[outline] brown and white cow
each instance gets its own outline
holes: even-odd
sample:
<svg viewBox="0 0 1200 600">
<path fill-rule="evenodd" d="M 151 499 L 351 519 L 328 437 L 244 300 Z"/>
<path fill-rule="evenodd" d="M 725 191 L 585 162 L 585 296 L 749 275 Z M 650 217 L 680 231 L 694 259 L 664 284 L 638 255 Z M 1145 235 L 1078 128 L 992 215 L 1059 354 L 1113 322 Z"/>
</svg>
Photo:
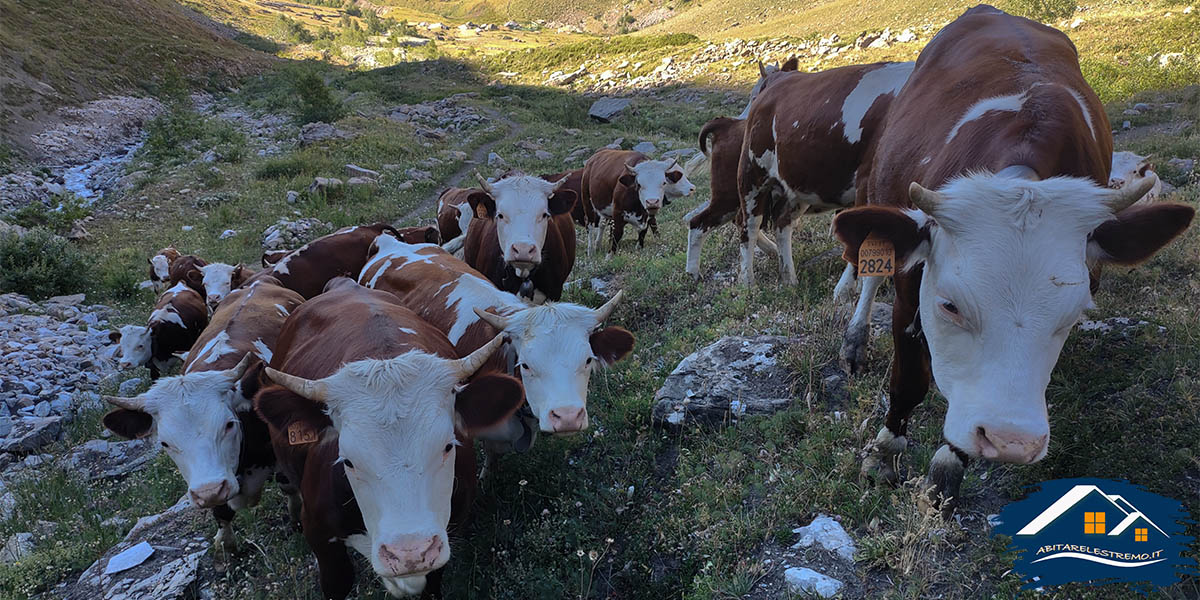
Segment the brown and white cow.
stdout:
<svg viewBox="0 0 1200 600">
<path fill-rule="evenodd" d="M 587 390 L 591 371 L 617 362 L 632 350 L 635 337 L 622 327 L 601 327 L 619 302 L 619 293 L 597 310 L 570 303 L 528 304 L 515 295 L 498 289 L 478 272 L 435 245 L 408 245 L 383 236 L 378 239 L 372 256 L 359 278 L 361 285 L 390 292 L 422 318 L 442 331 L 461 354 L 470 353 L 501 332 L 509 339 L 504 353 L 511 361 L 498 354 L 489 365 L 489 369 L 511 372 L 522 379 L 531 411 L 543 432 L 564 433 L 582 431 L 588 427 Z"/>
<path fill-rule="evenodd" d="M 797 59 L 791 58 L 779 66 L 759 64 L 760 77 L 752 88 L 745 110 L 737 117 L 718 117 L 709 121 L 701 128 L 698 138 L 699 149 L 708 160 L 710 171 L 710 199 L 689 212 L 684 218 L 689 227 L 686 269 L 689 274 L 699 278 L 699 261 L 704 240 L 712 230 L 734 219 L 738 215 L 741 205 L 737 181 L 746 118 L 754 101 L 765 86 L 772 73 L 796 71 L 798 67 Z M 759 247 L 773 254 L 778 252 L 777 247 L 760 231 L 757 242 Z"/>
<path fill-rule="evenodd" d="M 149 280 L 155 292 L 161 292 L 170 279 L 170 269 L 172 262 L 181 256 L 180 252 L 172 244 L 167 247 L 160 250 L 153 256 L 147 259 L 149 264 Z"/>
<path fill-rule="evenodd" d="M 765 87 L 752 103 L 746 122 L 739 165 L 738 184 L 742 230 L 740 282 L 748 286 L 754 283 L 752 239 L 757 244 L 761 225 L 772 225 L 775 231 L 782 282 L 794 285 L 797 280 L 791 248 L 792 230 L 802 214 L 821 212 L 849 207 L 855 202 L 857 174 L 890 102 L 906 83 L 914 63 L 878 63 L 841 67 L 814 73 L 782 72 L 767 78 Z"/>
<path fill-rule="evenodd" d="M 154 434 L 168 456 L 174 461 L 186 482 L 193 505 L 211 509 L 220 527 L 213 545 L 220 551 L 231 552 L 236 546 L 231 523 L 235 511 L 257 504 L 265 481 L 274 473 L 274 456 L 265 424 L 252 411 L 252 400 L 258 389 L 262 360 L 270 360 L 277 337 L 287 316 L 304 301 L 299 295 L 278 285 L 278 281 L 267 277 L 246 288 L 234 291 L 220 304 L 209 325 L 191 349 L 182 374 L 157 380 L 150 390 L 134 398 L 104 397 L 117 408 L 104 416 L 104 425 L 114 432 L 132 440 Z"/>
<path fill-rule="evenodd" d="M 202 285 L 205 295 L 207 306 L 214 311 L 221 301 L 234 289 L 238 288 L 255 274 L 254 270 L 240 263 L 233 265 L 222 263 L 210 263 L 198 268 L 202 275 Z"/>
<path fill-rule="evenodd" d="M 261 264 L 263 268 L 268 268 L 275 264 L 292 252 L 292 250 L 268 250 L 263 252 L 261 259 Z"/>
<path fill-rule="evenodd" d="M 600 217 L 590 205 L 582 202 L 582 186 L 583 168 L 570 171 L 541 175 L 541 178 L 551 182 L 556 182 L 565 179 L 562 189 L 574 191 L 579 199 L 572 210 L 572 218 L 575 223 L 591 231 L 599 232 Z M 695 191 L 695 187 L 686 176 L 675 182 L 669 182 L 664 191 L 665 196 L 664 205 L 669 204 L 669 199 L 673 198 L 690 196 Z M 690 175 L 693 169 L 705 158 L 698 154 L 697 157 L 684 166 L 683 171 L 685 175 Z M 655 217 L 651 217 L 648 222 L 648 226 L 654 233 L 658 233 Z M 591 244 L 600 241 L 588 239 Z"/>
<path fill-rule="evenodd" d="M 389 225 L 380 223 L 375 225 L 347 227 L 317 239 L 295 250 L 248 281 L 253 281 L 258 277 L 275 277 L 286 287 L 299 293 L 306 299 L 310 299 L 321 293 L 328 282 L 338 276 L 356 276 L 366 262 L 367 254 L 372 242 L 379 236 L 386 233 L 399 237 L 401 233 Z M 422 237 L 428 235 L 426 228 L 418 228 Z"/>
<path fill-rule="evenodd" d="M 539 177 L 513 172 L 492 183 L 476 173 L 482 192 L 469 195 L 468 202 L 476 217 L 471 220 L 463 248 L 463 260 L 501 289 L 528 297 L 536 303 L 561 299 L 563 287 L 574 265 L 576 245 L 575 232 L 570 213 L 577 200 L 575 192 L 562 189 L 565 181 L 551 183 Z"/>
<path fill-rule="evenodd" d="M 1146 156 L 1142 156 L 1130 151 L 1119 151 L 1113 153 L 1112 166 L 1108 184 L 1111 189 L 1120 189 L 1138 184 L 1142 179 L 1150 177 L 1158 178 L 1153 165 Z M 1159 179 L 1155 184 L 1137 204 L 1145 204 L 1153 201 L 1163 194 L 1163 182 Z"/>
<path fill-rule="evenodd" d="M 652 160 L 641 152 L 607 149 L 602 149 L 586 161 L 581 183 L 586 215 L 595 214 L 596 221 L 588 223 L 588 251 L 590 255 L 600 235 L 600 216 L 612 221 L 611 252 L 615 253 L 626 224 L 632 224 L 639 229 L 639 247 L 644 247 L 644 239 L 652 217 L 663 207 L 671 186 L 690 186 L 690 182 L 684 183 L 686 176 L 675 160 Z"/>
<path fill-rule="evenodd" d="M 1186 229 L 1195 211 L 1187 205 L 1157 204 L 1126 209 L 1155 184 L 1152 177 L 1124 190 L 1107 190 L 1113 141 L 1103 106 L 1081 74 L 1075 49 L 1066 35 L 1052 28 L 984 6 L 976 6 L 943 29 L 921 53 L 908 84 L 892 104 L 874 150 L 869 179 L 859 188 L 863 206 L 842 212 L 834 221 L 834 232 L 844 244 L 846 261 L 856 265 L 861 242 L 869 235 L 892 242 L 897 267 L 892 327 L 894 350 L 887 418 L 863 466 L 864 474 L 896 481 L 892 462 L 905 447 L 910 414 L 927 394 L 932 375 L 948 402 L 943 444 L 933 457 L 929 477 L 932 500 L 957 497 L 968 457 L 1015 463 L 1033 463 L 1046 455 L 1050 439 L 1045 390 L 1066 338 L 1083 311 L 1092 306 L 1088 266 L 1101 263 L 1133 264 L 1145 260 Z"/>
<path fill-rule="evenodd" d="M 203 296 L 205 292 L 203 285 L 203 273 L 201 269 L 208 264 L 206 260 L 194 255 L 183 255 L 170 262 L 168 283 L 168 287 L 172 287 L 181 282 Z"/>
<path fill-rule="evenodd" d="M 175 355 L 187 351 L 200 336 L 208 323 L 209 313 L 202 296 L 183 282 L 179 282 L 159 296 L 146 326 L 127 325 L 110 334 L 110 341 L 120 344 L 116 354 L 119 368 L 131 368 L 145 365 L 150 371 L 152 379 L 157 379 L 161 373 L 179 358 Z"/>
<path fill-rule="evenodd" d="M 462 386 L 503 342 L 499 336 L 461 360 L 446 336 L 407 309 L 392 294 L 363 288 L 347 278 L 331 280 L 328 291 L 300 306 L 286 322 L 267 376 L 277 384 L 264 388 L 255 399 L 255 410 L 268 423 L 281 472 L 301 489 L 303 533 L 317 560 L 322 598 L 345 599 L 355 580 L 347 545 L 364 555 L 391 595 L 420 594 L 439 595 L 441 571 L 451 555 L 447 524 L 463 524 L 477 483 L 472 434 L 508 419 L 521 404 L 521 384 L 512 377 L 493 373 Z"/>
<path fill-rule="evenodd" d="M 467 199 L 473 194 L 487 194 L 481 188 L 469 188 L 449 187 L 439 195 L 438 201 L 437 222 L 443 245 L 449 252 L 456 253 L 461 250 L 471 221 L 474 217 L 474 210 Z"/>
</svg>

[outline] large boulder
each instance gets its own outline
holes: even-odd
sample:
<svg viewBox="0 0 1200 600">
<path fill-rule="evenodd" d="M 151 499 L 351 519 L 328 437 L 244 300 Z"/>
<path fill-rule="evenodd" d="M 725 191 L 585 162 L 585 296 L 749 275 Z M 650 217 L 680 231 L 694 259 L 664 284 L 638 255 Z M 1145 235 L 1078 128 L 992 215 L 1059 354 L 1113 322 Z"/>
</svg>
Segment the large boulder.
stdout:
<svg viewBox="0 0 1200 600">
<path fill-rule="evenodd" d="M 632 103 L 632 100 L 625 98 L 616 98 L 606 97 L 595 101 L 589 109 L 589 117 L 601 122 L 606 123 L 610 122 L 629 107 Z"/>
<path fill-rule="evenodd" d="M 329 231 L 333 226 L 314 218 L 302 218 L 294 221 L 285 218 L 280 220 L 275 224 L 270 226 L 262 233 L 262 249 L 267 250 L 274 250 L 288 248 L 296 248 Z"/>
<path fill-rule="evenodd" d="M 781 358 L 787 349 L 803 342 L 801 338 L 774 336 L 741 337 L 730 335 L 686 357 L 667 378 L 655 396 L 653 423 L 666 427 L 679 427 L 689 422 L 712 424 L 735 421 L 743 416 L 772 414 L 789 406 L 794 396 L 795 374 L 786 367 Z"/>
<path fill-rule="evenodd" d="M 19 421 L 15 422 L 13 428 L 8 437 L 0 442 L 0 450 L 17 454 L 27 454 L 35 451 L 58 440 L 62 433 L 62 416 L 48 416 L 46 417 L 26 417 Z"/>
</svg>

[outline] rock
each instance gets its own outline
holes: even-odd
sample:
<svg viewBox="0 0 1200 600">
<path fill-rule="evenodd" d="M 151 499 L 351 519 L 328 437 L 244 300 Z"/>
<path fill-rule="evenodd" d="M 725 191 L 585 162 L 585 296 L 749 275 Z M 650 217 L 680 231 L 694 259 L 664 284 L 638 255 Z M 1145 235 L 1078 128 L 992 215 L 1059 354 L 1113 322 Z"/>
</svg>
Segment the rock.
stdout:
<svg viewBox="0 0 1200 600">
<path fill-rule="evenodd" d="M 564 159 L 564 164 L 571 164 L 582 160 L 591 155 L 591 149 L 587 147 L 579 147 L 572 150 Z"/>
<path fill-rule="evenodd" d="M 131 397 L 135 395 L 137 389 L 142 383 L 142 378 L 135 377 L 123 381 L 118 387 L 118 396 Z"/>
<path fill-rule="evenodd" d="M 299 139 L 301 146 L 306 146 L 317 142 L 335 139 L 343 139 L 353 137 L 352 134 L 337 128 L 330 124 L 321 122 L 309 123 L 302 126 Z"/>
<path fill-rule="evenodd" d="M 1126 109 L 1122 111 L 1122 115 L 1131 116 L 1136 116 L 1141 114 L 1141 112 L 1135 109 Z"/>
<path fill-rule="evenodd" d="M 33 452 L 56 441 L 62 432 L 62 417 L 56 416 L 34 417 L 25 418 L 14 424 L 13 430 L 6 439 L 0 441 L 0 451 L 22 454 Z"/>
<path fill-rule="evenodd" d="M 188 232 L 192 231 L 194 228 L 194 226 L 188 225 L 184 225 L 180 227 L 181 231 Z"/>
<path fill-rule="evenodd" d="M 29 230 L 21 226 L 12 224 L 2 221 L 0 221 L 0 236 L 12 234 L 19 238 L 23 238 Z"/>
<path fill-rule="evenodd" d="M 1151 106 L 1145 103 L 1136 103 L 1131 109 L 1141 112 L 1146 112 L 1152 110 Z"/>
<path fill-rule="evenodd" d="M 1076 18 L 1068 25 L 1072 29 L 1076 29 L 1081 26 L 1084 22 L 1082 18 Z"/>
<path fill-rule="evenodd" d="M 784 577 L 790 593 L 795 594 L 814 594 L 822 598 L 831 598 L 838 594 L 844 586 L 842 582 L 813 570 L 805 567 L 793 567 L 785 570 Z"/>
<path fill-rule="evenodd" d="M 6 521 L 12 518 L 16 507 L 16 497 L 9 491 L 8 491 L 4 482 L 0 479 L 0 521 Z M 4 471 L 1 467 L 0 471 Z"/>
<path fill-rule="evenodd" d="M 295 204 L 299 199 L 300 195 L 298 191 L 288 190 L 286 194 L 286 200 L 287 204 Z"/>
<path fill-rule="evenodd" d="M 606 97 L 595 101 L 590 108 L 588 116 L 602 123 L 609 123 L 623 112 L 631 106 L 632 102 L 629 98 L 618 98 Z"/>
<path fill-rule="evenodd" d="M 50 415 L 51 411 L 50 403 L 47 401 L 42 401 L 35 405 L 34 410 L 34 415 L 38 417 L 42 418 L 46 417 Z"/>
<path fill-rule="evenodd" d="M 372 189 L 378 186 L 376 180 L 363 177 L 351 177 L 346 182 L 346 186 L 353 188 L 365 188 Z"/>
<path fill-rule="evenodd" d="M 311 195 L 321 194 L 322 195 L 326 194 L 333 190 L 339 189 L 343 184 L 342 180 L 337 178 L 315 177 L 313 181 L 307 189 L 307 192 Z"/>
<path fill-rule="evenodd" d="M 1129 338 L 1141 331 L 1156 331 L 1160 334 L 1167 332 L 1164 326 L 1155 326 L 1144 320 L 1134 320 L 1127 317 L 1113 317 L 1097 321 L 1082 319 L 1077 326 L 1078 330 L 1086 332 L 1096 331 L 1105 334 L 1114 334 L 1125 338 Z"/>
<path fill-rule="evenodd" d="M 285 248 L 296 248 L 314 239 L 333 227 L 331 225 L 314 218 L 304 218 L 296 220 L 290 220 L 285 218 L 280 220 L 275 224 L 270 226 L 263 232 L 261 245 L 264 250 L 275 250 Z"/>
<path fill-rule="evenodd" d="M 534 155 L 535 159 L 543 161 L 552 159 L 553 155 L 549 152 L 544 150 L 535 150 Z"/>
<path fill-rule="evenodd" d="M 91 238 L 90 234 L 83 225 L 81 221 L 75 221 L 70 231 L 66 236 L 67 240 L 78 241 L 85 240 Z"/>
<path fill-rule="evenodd" d="M 917 39 L 917 35 L 910 29 L 905 29 L 894 39 L 898 43 L 907 43 L 915 41 Z"/>
<path fill-rule="evenodd" d="M 237 230 L 227 229 L 221 233 L 218 237 L 218 239 L 223 240 L 231 238 L 237 235 Z"/>
<path fill-rule="evenodd" d="M 0 415 L 0 438 L 7 437 L 13 428 L 13 421 L 11 417 L 6 414 L 4 415 Z M 7 407 L 5 406 L 4 412 L 7 412 Z M 0 405 L 4 404 L 1 400 Z M 4 519 L 0 519 L 1 522 Z"/>
<path fill-rule="evenodd" d="M 360 177 L 374 180 L 378 180 L 381 176 L 379 172 L 361 167 L 353 164 L 347 164 L 345 167 L 347 176 L 352 178 L 356 177 Z"/>
<path fill-rule="evenodd" d="M 502 168 L 508 165 L 501 156 L 494 152 L 489 152 L 487 159 L 487 166 L 491 167 L 495 167 Z"/>
<path fill-rule="evenodd" d="M 137 566 L 145 562 L 153 554 L 154 548 L 148 543 L 143 541 L 111 557 L 105 567 L 103 574 L 108 575 L 121 572 Z"/>
<path fill-rule="evenodd" d="M 652 142 L 646 141 L 642 141 L 632 147 L 632 151 L 640 152 L 644 154 L 651 155 L 657 151 L 656 146 Z"/>
<path fill-rule="evenodd" d="M 413 180 L 422 181 L 432 181 L 432 172 L 414 168 L 410 168 L 405 171 L 406 176 Z"/>
<path fill-rule="evenodd" d="M 139 439 L 116 442 L 109 442 L 105 440 L 92 440 L 74 449 L 62 461 L 65 466 L 81 474 L 89 480 L 106 479 L 120 477 L 139 469 L 157 455 L 160 447 L 147 439 Z"/>
<path fill-rule="evenodd" d="M 664 152 L 661 156 L 662 159 L 677 159 L 681 164 L 687 161 L 687 159 L 700 153 L 699 149 L 688 147 Z"/>
<path fill-rule="evenodd" d="M 846 562 L 853 564 L 856 547 L 853 541 L 840 523 L 836 520 L 824 514 L 819 514 L 809 525 L 793 529 L 793 533 L 802 535 L 798 543 L 792 546 L 793 549 L 810 547 L 815 544 L 826 550 L 834 553 Z"/>
<path fill-rule="evenodd" d="M 20 561 L 33 552 L 34 547 L 33 538 L 33 534 L 28 532 L 21 532 L 11 535 L 1 549 L 0 547 L 0 564 L 12 564 Z"/>
<path fill-rule="evenodd" d="M 546 84 L 553 85 L 567 85 L 575 81 L 587 73 L 587 69 L 582 66 L 576 70 L 571 72 L 556 71 L 547 78 Z"/>
<path fill-rule="evenodd" d="M 739 337 L 729 335 L 683 359 L 656 393 L 652 419 L 657 426 L 678 427 L 690 421 L 709 424 L 718 424 L 741 416 L 770 414 L 786 408 L 792 403 L 794 374 L 781 363 L 779 357 L 787 348 L 803 343 L 803 339 L 774 336 Z"/>
<path fill-rule="evenodd" d="M 604 147 L 610 149 L 615 149 L 620 150 L 624 141 L 624 137 L 618 138 L 609 144 Z"/>
<path fill-rule="evenodd" d="M 1167 164 L 1175 168 L 1184 173 L 1189 173 L 1194 170 L 1196 162 L 1194 159 L 1188 158 L 1172 158 L 1167 161 Z"/>
<path fill-rule="evenodd" d="M 397 189 L 401 191 L 407 191 L 413 189 L 415 182 L 411 180 L 407 180 L 397 185 Z"/>
<path fill-rule="evenodd" d="M 85 298 L 85 294 L 81 293 L 70 295 L 55 296 L 45 300 L 44 304 L 53 304 L 65 306 L 78 306 L 84 302 Z"/>
<path fill-rule="evenodd" d="M 1131 129 L 1131 122 L 1127 120 L 1122 122 L 1122 129 L 1127 130 Z"/>
</svg>

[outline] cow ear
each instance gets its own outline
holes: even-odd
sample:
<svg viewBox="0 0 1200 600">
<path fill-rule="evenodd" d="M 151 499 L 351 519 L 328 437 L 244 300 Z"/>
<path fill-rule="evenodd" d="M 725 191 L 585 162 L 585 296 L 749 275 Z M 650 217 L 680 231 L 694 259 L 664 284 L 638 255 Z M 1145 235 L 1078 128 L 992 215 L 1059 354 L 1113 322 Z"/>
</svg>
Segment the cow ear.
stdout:
<svg viewBox="0 0 1200 600">
<path fill-rule="evenodd" d="M 620 176 L 618 180 L 621 185 L 628 187 L 632 187 L 636 181 L 636 179 L 632 174 L 626 173 Z"/>
<path fill-rule="evenodd" d="M 780 71 L 794 71 L 798 70 L 798 57 L 792 56 L 783 63 L 780 67 Z"/>
<path fill-rule="evenodd" d="M 1091 233 L 1088 245 L 1088 256 L 1091 262 L 1125 265 L 1135 265 L 1148 259 L 1187 229 L 1195 214 L 1195 209 L 1186 205 L 1169 203 L 1130 207 L 1102 224 Z"/>
<path fill-rule="evenodd" d="M 589 341 L 594 355 L 606 366 L 614 364 L 628 355 L 634 347 L 635 338 L 632 333 L 621 327 L 612 326 L 593 332 L 590 336 Z"/>
<path fill-rule="evenodd" d="M 496 213 L 495 201 L 488 193 L 481 191 L 474 191 L 468 197 L 468 202 L 477 218 L 489 219 L 494 217 Z"/>
<path fill-rule="evenodd" d="M 235 403 L 241 406 L 235 410 L 249 410 L 252 406 L 253 399 L 264 386 L 264 380 L 267 386 L 271 381 L 265 381 L 266 377 L 264 371 L 267 364 L 260 359 L 256 361 L 246 369 L 239 381 L 236 389 L 239 393 L 239 397 Z"/>
<path fill-rule="evenodd" d="M 440 244 L 441 240 L 439 230 L 435 227 L 429 226 L 425 228 L 425 233 L 424 238 L 426 243 L 435 244 Z"/>
<path fill-rule="evenodd" d="M 115 331 L 110 331 L 108 336 L 111 343 L 118 343 L 122 337 L 122 333 L 118 330 L 113 330 Z"/>
<path fill-rule="evenodd" d="M 332 420 L 323 412 L 320 404 L 298 395 L 281 386 L 272 384 L 261 389 L 254 398 L 253 405 L 255 413 L 274 430 L 286 433 L 288 426 L 295 422 L 303 422 L 311 429 L 320 431 L 332 425 Z M 265 372 L 262 376 L 265 382 Z"/>
<path fill-rule="evenodd" d="M 191 269 L 185 273 L 185 278 L 187 282 L 196 286 L 203 286 L 203 273 L 198 269 Z"/>
<path fill-rule="evenodd" d="M 488 374 L 477 377 L 456 393 L 455 410 L 462 426 L 469 435 L 505 422 L 524 402 L 523 388 L 520 382 L 511 376 L 498 374 Z"/>
<path fill-rule="evenodd" d="M 567 213 L 573 209 L 577 199 L 577 195 L 574 190 L 556 190 L 550 197 L 548 201 L 549 212 L 553 215 L 559 215 Z"/>
<path fill-rule="evenodd" d="M 836 216 L 833 222 L 834 235 L 844 244 L 843 258 L 852 265 L 858 265 L 859 249 L 864 240 L 871 235 L 888 240 L 893 244 L 897 270 L 903 270 L 925 259 L 929 250 L 929 219 L 921 213 L 914 213 L 921 216 L 920 222 L 908 212 L 892 207 L 867 206 L 843 211 Z"/>
<path fill-rule="evenodd" d="M 102 421 L 105 427 L 116 434 L 128 439 L 137 439 L 147 436 L 150 432 L 153 425 L 153 419 L 150 414 L 142 411 L 119 408 L 108 412 L 103 416 Z"/>
<path fill-rule="evenodd" d="M 682 171 L 670 171 L 665 174 L 666 179 L 672 183 L 676 183 L 682 179 L 683 175 Z"/>
</svg>

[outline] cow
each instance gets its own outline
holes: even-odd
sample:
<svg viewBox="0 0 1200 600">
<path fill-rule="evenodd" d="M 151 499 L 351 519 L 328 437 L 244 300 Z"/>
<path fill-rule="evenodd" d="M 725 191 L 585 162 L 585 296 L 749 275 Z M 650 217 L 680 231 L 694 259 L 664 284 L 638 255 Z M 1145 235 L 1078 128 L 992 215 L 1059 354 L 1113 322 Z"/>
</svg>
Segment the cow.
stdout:
<svg viewBox="0 0 1200 600">
<path fill-rule="evenodd" d="M 482 193 L 472 193 L 467 200 L 476 218 L 472 218 L 463 247 L 463 260 L 503 290 L 522 294 L 537 303 L 561 298 L 563 287 L 574 265 L 576 245 L 575 232 L 570 213 L 577 200 L 575 192 L 562 189 L 565 180 L 553 184 L 539 177 L 513 172 L 491 183 L 476 172 Z"/>
<path fill-rule="evenodd" d="M 815 73 L 782 72 L 770 77 L 752 104 L 746 120 L 738 170 L 739 222 L 741 226 L 741 263 L 738 281 L 746 286 L 754 283 L 752 242 L 757 245 L 761 226 L 773 226 L 782 282 L 795 285 L 797 279 L 791 247 L 792 232 L 798 218 L 805 213 L 817 213 L 849 207 L 855 203 L 858 174 L 888 106 L 906 83 L 914 63 L 882 63 L 839 67 Z"/>
<path fill-rule="evenodd" d="M 268 250 L 263 252 L 261 259 L 261 264 L 263 268 L 269 268 L 273 265 L 292 252 L 292 250 Z"/>
<path fill-rule="evenodd" d="M 253 270 L 240 263 L 236 265 L 230 265 L 223 263 L 209 263 L 199 268 L 202 275 L 202 285 L 205 295 L 207 307 L 211 310 L 215 310 L 219 303 L 234 289 L 238 288 L 247 280 L 255 274 Z"/>
<path fill-rule="evenodd" d="M 1090 280 L 1098 264 L 1135 264 L 1147 259 L 1187 228 L 1195 212 L 1190 206 L 1160 203 L 1126 209 L 1153 187 L 1155 176 L 1121 190 L 1107 189 L 1113 142 L 1103 105 L 1082 76 L 1075 47 L 1063 32 L 982 4 L 970 9 L 940 32 L 921 53 L 907 85 L 891 105 L 875 147 L 868 179 L 860 184 L 859 205 L 836 216 L 832 226 L 849 264 L 857 266 L 861 244 L 869 235 L 890 245 L 895 264 L 892 333 L 894 344 L 887 416 L 863 463 L 863 475 L 895 483 L 894 461 L 905 448 L 909 416 L 927 393 L 932 375 L 949 404 L 943 430 L 945 442 L 932 457 L 923 500 L 952 512 L 969 458 L 1024 464 L 1040 461 L 1049 449 L 1050 434 L 1045 391 L 1069 331 L 1092 302 Z M 864 296 L 875 288 L 863 285 Z"/>
<path fill-rule="evenodd" d="M 173 244 L 160 250 L 153 256 L 147 259 L 150 266 L 149 271 L 149 280 L 155 292 L 161 292 L 166 285 L 170 278 L 170 268 L 173 261 L 181 256 L 179 252 Z"/>
<path fill-rule="evenodd" d="M 461 250 L 471 221 L 474 217 L 474 213 L 468 199 L 472 194 L 487 194 L 481 188 L 469 188 L 449 187 L 439 195 L 438 202 L 437 220 L 438 228 L 444 246 L 450 253 L 456 253 Z"/>
<path fill-rule="evenodd" d="M 572 210 L 572 218 L 575 223 L 591 231 L 599 233 L 599 216 L 591 206 L 582 202 L 582 184 L 583 168 L 570 171 L 541 175 L 540 177 L 551 182 L 557 182 L 566 179 L 563 189 L 574 191 L 579 199 Z M 684 197 L 692 195 L 696 189 L 686 176 L 677 181 L 668 183 L 664 190 L 664 205 L 669 204 L 671 198 Z M 685 175 L 689 175 L 700 161 L 691 161 L 682 169 Z M 648 222 L 648 226 L 653 233 L 658 233 L 656 220 L 652 216 Z M 589 237 L 589 244 L 598 243 L 599 239 L 593 240 Z"/>
<path fill-rule="evenodd" d="M 399 237 L 401 233 L 389 225 L 381 223 L 375 225 L 346 227 L 312 241 L 293 251 L 270 267 L 263 270 L 247 281 L 252 282 L 257 277 L 275 277 L 286 287 L 299 293 L 306 299 L 310 299 L 321 293 L 328 282 L 335 277 L 348 275 L 354 276 L 362 269 L 372 242 L 379 236 L 385 233 Z M 420 236 L 428 235 L 426 228 L 416 228 L 421 230 Z"/>
<path fill-rule="evenodd" d="M 399 228 L 395 230 L 395 234 L 401 239 L 409 243 L 440 243 L 440 234 L 435 226 L 429 225 L 425 226 L 419 226 Z M 261 256 L 261 263 L 264 268 L 269 268 L 276 264 L 294 251 L 285 249 L 283 250 L 266 250 Z"/>
<path fill-rule="evenodd" d="M 1128 151 L 1113 152 L 1112 166 L 1108 186 L 1113 189 L 1120 189 L 1124 187 L 1137 184 L 1141 179 L 1149 177 L 1157 177 L 1153 166 L 1147 157 Z M 1163 194 L 1163 183 L 1160 179 L 1137 204 L 1146 204 L 1152 202 Z"/>
<path fill-rule="evenodd" d="M 463 525 L 477 485 L 473 434 L 506 420 L 520 407 L 522 390 L 518 380 L 498 373 L 479 377 L 462 386 L 503 342 L 500 336 L 460 359 L 445 335 L 399 304 L 394 295 L 364 288 L 345 278 L 332 279 L 326 292 L 300 306 L 285 323 L 273 358 L 265 373 L 274 384 L 261 390 L 254 401 L 256 411 L 268 425 L 279 468 L 289 481 L 300 485 L 302 532 L 317 561 L 322 598 L 345 599 L 354 583 L 354 568 L 346 549 L 348 545 L 363 555 L 392 595 L 439 595 L 441 572 L 450 555 L 447 524 Z"/>
<path fill-rule="evenodd" d="M 773 73 L 797 71 L 798 59 L 791 58 L 779 66 L 759 64 L 760 77 L 751 90 L 749 99 L 743 112 L 738 117 L 717 117 L 709 121 L 701 128 L 698 138 L 698 147 L 709 162 L 710 174 L 710 199 L 689 212 L 684 218 L 689 227 L 686 268 L 687 273 L 699 278 L 699 261 L 704 240 L 712 230 L 734 219 L 738 214 L 741 204 L 737 183 L 737 179 L 746 119 L 753 103 Z M 760 231 L 757 243 L 760 248 L 772 254 L 777 254 L 777 247 Z"/>
<path fill-rule="evenodd" d="M 118 345 L 118 366 L 122 368 L 145 366 L 150 370 L 151 378 L 156 379 L 177 360 L 176 354 L 187 351 L 200 336 L 208 323 L 209 313 L 202 296 L 183 282 L 179 282 L 160 295 L 146 325 L 142 326 L 130 325 L 110 333 L 110 340 Z"/>
<path fill-rule="evenodd" d="M 523 380 L 532 417 L 543 433 L 574 433 L 588 427 L 587 390 L 591 371 L 617 362 L 633 350 L 634 336 L 622 327 L 601 327 L 619 302 L 620 292 L 597 310 L 570 303 L 551 303 L 531 306 L 514 294 L 497 289 L 483 275 L 436 246 L 406 244 L 381 236 L 359 278 L 361 285 L 393 293 L 406 306 L 447 335 L 460 354 L 470 353 L 499 333 L 507 335 L 506 347 L 485 367 L 489 371 L 511 372 Z M 532 444 L 535 433 L 519 426 L 508 429 L 514 439 L 520 439 L 521 450 Z"/>
<path fill-rule="evenodd" d="M 586 214 L 596 214 L 596 221 L 588 223 L 588 247 L 590 255 L 600 232 L 599 218 L 603 217 L 612 221 L 612 237 L 610 253 L 615 253 L 627 223 L 635 225 L 639 231 L 639 247 L 644 247 L 644 241 L 651 217 L 655 216 L 664 204 L 667 186 L 680 183 L 687 178 L 683 171 L 676 168 L 676 160 L 652 160 L 640 152 L 602 149 L 586 161 L 581 183 Z"/>
<path fill-rule="evenodd" d="M 237 547 L 231 524 L 235 511 L 258 503 L 264 483 L 274 474 L 274 456 L 266 426 L 252 411 L 252 401 L 259 388 L 259 376 L 264 360 L 270 361 L 276 340 L 287 316 L 304 301 L 299 295 L 278 285 L 278 280 L 263 278 L 248 287 L 230 293 L 215 312 L 210 323 L 192 347 L 181 375 L 158 379 L 148 391 L 134 398 L 105 396 L 105 400 L 116 408 L 102 417 L 105 427 L 130 440 L 154 435 L 187 482 L 189 499 L 197 507 L 211 509 L 219 528 L 213 543 L 218 552 L 232 553 Z M 292 489 L 291 510 L 299 511 Z"/>
<path fill-rule="evenodd" d="M 201 269 L 208 264 L 206 260 L 194 255 L 185 255 L 177 258 L 171 262 L 169 272 L 168 287 L 172 287 L 182 282 L 198 293 L 203 297 L 205 293 L 203 282 L 203 273 Z"/>
</svg>

